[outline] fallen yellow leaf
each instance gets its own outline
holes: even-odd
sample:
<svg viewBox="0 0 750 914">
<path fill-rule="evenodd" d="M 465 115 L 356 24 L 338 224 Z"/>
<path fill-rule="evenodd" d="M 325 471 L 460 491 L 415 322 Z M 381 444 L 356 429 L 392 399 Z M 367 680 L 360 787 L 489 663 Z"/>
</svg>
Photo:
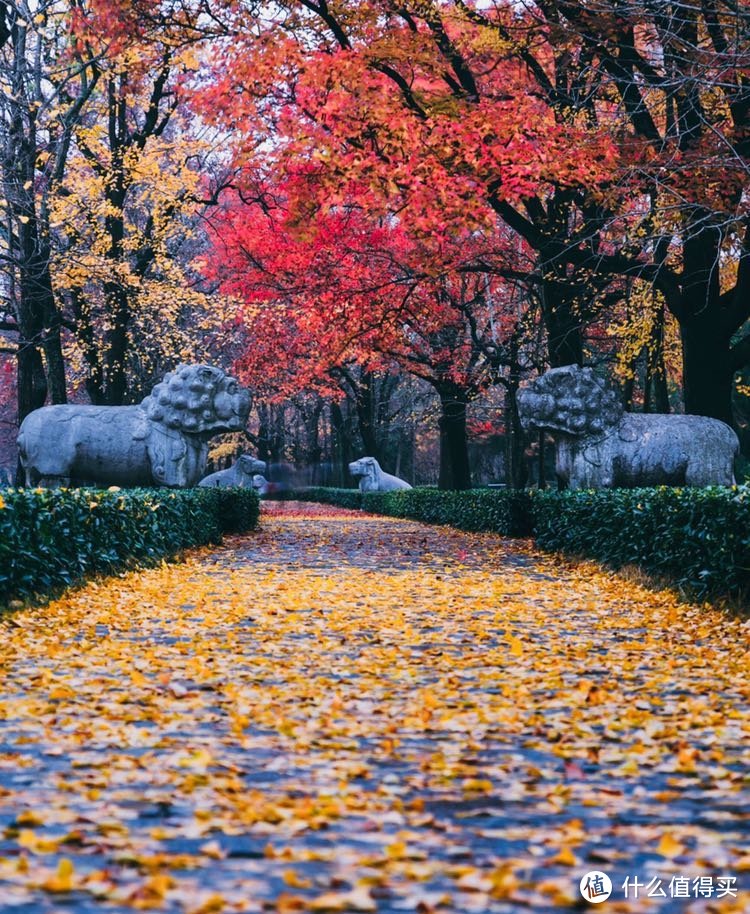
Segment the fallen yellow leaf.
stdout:
<svg viewBox="0 0 750 914">
<path fill-rule="evenodd" d="M 685 846 L 677 840 L 669 833 L 665 833 L 661 838 L 657 846 L 656 850 L 660 855 L 669 858 L 673 858 L 685 852 Z"/>
</svg>

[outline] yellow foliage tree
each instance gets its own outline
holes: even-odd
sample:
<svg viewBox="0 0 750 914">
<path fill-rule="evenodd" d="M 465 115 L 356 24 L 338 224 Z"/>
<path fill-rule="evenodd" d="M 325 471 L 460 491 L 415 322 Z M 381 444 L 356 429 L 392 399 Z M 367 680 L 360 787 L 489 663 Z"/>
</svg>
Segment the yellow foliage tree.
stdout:
<svg viewBox="0 0 750 914">
<path fill-rule="evenodd" d="M 200 215 L 217 190 L 206 186 L 207 165 L 213 154 L 211 144 L 186 123 L 178 112 L 179 92 L 176 80 L 194 62 L 171 48 L 161 48 L 159 60 L 153 60 L 154 48 L 144 49 L 142 56 L 132 47 L 104 64 L 105 71 L 83 121 L 76 130 L 65 180 L 53 198 L 51 224 L 58 240 L 53 271 L 57 294 L 65 304 L 65 319 L 73 340 L 68 354 L 74 371 L 84 382 L 92 403 L 118 404 L 138 400 L 160 374 L 180 361 L 202 360 L 227 351 L 235 325 L 232 301 L 203 292 L 189 266 L 201 244 Z"/>
</svg>

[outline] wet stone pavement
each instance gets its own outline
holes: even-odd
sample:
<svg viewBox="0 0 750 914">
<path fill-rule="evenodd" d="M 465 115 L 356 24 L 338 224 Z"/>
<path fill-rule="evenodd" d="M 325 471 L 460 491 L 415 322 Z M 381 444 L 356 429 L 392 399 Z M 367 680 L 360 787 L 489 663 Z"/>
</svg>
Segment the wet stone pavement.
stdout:
<svg viewBox="0 0 750 914">
<path fill-rule="evenodd" d="M 34 913 L 150 910 L 207 914 L 220 911 L 545 912 L 586 908 L 577 884 L 588 871 L 605 872 L 614 884 L 611 899 L 593 911 L 749 912 L 750 836 L 750 625 L 711 608 L 683 605 L 666 593 L 649 592 L 589 565 L 571 566 L 533 552 L 528 543 L 346 512 L 287 504 L 270 509 L 257 533 L 229 540 L 222 549 L 193 552 L 187 561 L 95 582 L 45 607 L 20 611 L 2 620 L 0 722 L 0 910 Z"/>
</svg>

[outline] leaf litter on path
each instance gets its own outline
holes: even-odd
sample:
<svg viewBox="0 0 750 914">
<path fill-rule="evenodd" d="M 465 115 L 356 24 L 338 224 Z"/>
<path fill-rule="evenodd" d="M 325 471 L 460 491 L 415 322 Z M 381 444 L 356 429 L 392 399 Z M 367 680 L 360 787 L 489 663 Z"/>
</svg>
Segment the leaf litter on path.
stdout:
<svg viewBox="0 0 750 914">
<path fill-rule="evenodd" d="M 568 566 L 534 552 L 526 543 L 397 520 L 296 508 L 265 517 L 260 532 L 190 556 L 188 561 L 100 581 L 41 608 L 24 610 L 2 620 L 0 723 L 0 909 L 21 912 L 170 911 L 200 914 L 215 912 L 476 912 L 555 911 L 581 905 L 577 882 L 589 869 L 607 871 L 616 887 L 606 911 L 735 912 L 750 910 L 745 884 L 750 867 L 750 676 L 748 668 L 749 625 L 707 607 L 682 605 L 667 593 L 648 592 L 589 565 Z M 622 881 L 721 876 L 736 876 L 739 897 L 623 898 Z"/>
</svg>

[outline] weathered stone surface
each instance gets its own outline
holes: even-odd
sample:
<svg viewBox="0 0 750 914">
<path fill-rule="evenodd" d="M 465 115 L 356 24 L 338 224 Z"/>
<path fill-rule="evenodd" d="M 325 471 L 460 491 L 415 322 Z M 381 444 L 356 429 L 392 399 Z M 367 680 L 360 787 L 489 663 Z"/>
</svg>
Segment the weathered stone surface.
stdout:
<svg viewBox="0 0 750 914">
<path fill-rule="evenodd" d="M 364 492 L 373 491 L 387 491 L 412 488 L 407 482 L 382 470 L 377 460 L 372 457 L 364 457 L 349 464 L 349 472 L 356 477 L 360 477 L 359 484 L 359 489 Z"/>
<path fill-rule="evenodd" d="M 270 484 L 266 477 L 261 474 L 256 473 L 252 479 L 252 487 L 260 496 L 268 494 L 270 488 Z"/>
<path fill-rule="evenodd" d="M 722 421 L 700 416 L 625 413 L 617 395 L 588 368 L 566 366 L 550 370 L 518 392 L 518 405 L 523 427 L 528 431 L 548 430 L 556 441 L 556 475 L 573 489 L 665 485 L 705 486 L 734 484 L 733 464 L 739 450 L 739 441 L 733 430 Z"/>
<path fill-rule="evenodd" d="M 181 365 L 173 372 L 169 373 L 139 405 L 118 407 L 107 406 L 59 405 L 44 407 L 29 414 L 21 425 L 18 440 L 21 463 L 25 470 L 27 485 L 57 486 L 64 485 L 97 485 L 190 487 L 197 483 L 205 469 L 209 439 L 216 434 L 244 429 L 247 421 L 250 401 L 249 393 L 221 369 L 206 365 Z"/>
<path fill-rule="evenodd" d="M 207 476 L 199 482 L 199 487 L 253 487 L 254 474 L 266 471 L 266 463 L 249 455 L 241 455 L 232 467 L 218 471 Z"/>
</svg>

